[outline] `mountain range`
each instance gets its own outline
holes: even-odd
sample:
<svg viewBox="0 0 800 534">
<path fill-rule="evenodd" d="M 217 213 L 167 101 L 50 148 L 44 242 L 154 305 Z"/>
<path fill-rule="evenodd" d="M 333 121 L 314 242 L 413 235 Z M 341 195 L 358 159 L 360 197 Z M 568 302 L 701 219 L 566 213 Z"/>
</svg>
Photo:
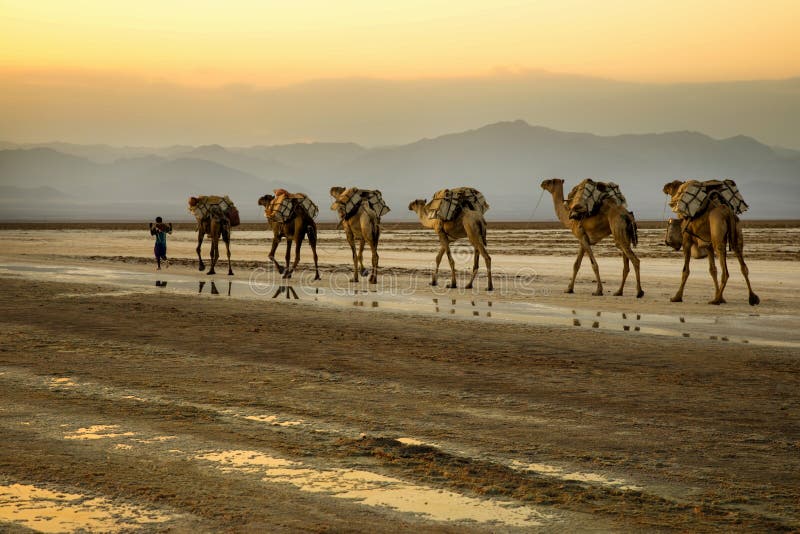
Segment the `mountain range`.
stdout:
<svg viewBox="0 0 800 534">
<path fill-rule="evenodd" d="M 518 121 L 493 123 L 481 128 L 395 146 L 368 148 L 352 143 L 303 143 L 270 146 L 228 147 L 217 145 L 152 147 L 122 147 L 60 143 L 31 144 L 0 143 L 0 220 L 121 220 L 150 219 L 158 214 L 175 221 L 192 219 L 186 208 L 187 197 L 202 194 L 227 194 L 235 201 L 244 220 L 264 220 L 256 198 L 277 188 L 307 192 L 320 207 L 320 220 L 333 220 L 328 189 L 333 185 L 380 189 L 392 210 L 385 220 L 412 220 L 407 204 L 415 198 L 430 198 L 437 189 L 468 184 L 482 190 L 492 207 L 486 217 L 496 220 L 550 220 L 554 218 L 551 199 L 541 197 L 540 180 L 551 177 L 565 178 L 567 188 L 586 177 L 619 183 L 630 207 L 641 220 L 665 217 L 666 196 L 660 191 L 664 183 L 676 179 L 734 178 L 751 209 L 744 217 L 761 219 L 800 218 L 800 151 L 768 146 L 743 135 L 718 140 L 700 133 L 684 131 L 662 133 L 607 136 L 559 131 Z"/>
</svg>

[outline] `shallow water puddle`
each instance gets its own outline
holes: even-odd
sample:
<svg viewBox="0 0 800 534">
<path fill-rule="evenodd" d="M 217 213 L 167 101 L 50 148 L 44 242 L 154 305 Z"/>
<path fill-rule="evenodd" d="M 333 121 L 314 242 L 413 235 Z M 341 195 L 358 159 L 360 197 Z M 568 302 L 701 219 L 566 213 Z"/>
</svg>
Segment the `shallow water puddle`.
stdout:
<svg viewBox="0 0 800 534">
<path fill-rule="evenodd" d="M 230 450 L 218 452 L 209 452 L 197 455 L 196 459 L 212 462 L 220 469 L 227 472 L 245 472 L 263 475 L 263 481 L 270 483 L 287 483 L 309 493 L 326 493 L 335 498 L 353 500 L 367 506 L 390 508 L 400 512 L 418 514 L 429 520 L 440 521 L 471 521 L 483 523 L 494 523 L 516 527 L 528 527 L 541 526 L 545 520 L 552 520 L 553 516 L 547 515 L 527 506 L 522 506 L 515 503 L 469 497 L 452 492 L 413 484 L 399 479 L 361 470 L 337 469 L 318 469 L 299 462 L 269 456 L 257 451 Z"/>
<path fill-rule="evenodd" d="M 94 296 L 117 297 L 133 293 L 164 292 L 196 295 L 203 298 L 237 298 L 279 300 L 294 303 L 343 307 L 357 307 L 377 313 L 384 311 L 436 315 L 483 321 L 505 321 L 540 325 L 598 329 L 628 335 L 654 335 L 698 339 L 720 343 L 741 343 L 800 348 L 800 338 L 796 324 L 781 316 L 702 316 L 668 315 L 579 310 L 528 301 L 490 300 L 486 297 L 452 296 L 394 287 L 364 290 L 333 278 L 324 286 L 316 287 L 300 280 L 293 282 L 277 279 L 270 272 L 261 277 L 251 276 L 249 280 L 224 277 L 199 279 L 195 276 L 180 274 L 159 274 L 80 266 L 46 266 L 19 264 L 2 264 L 0 274 L 18 274 L 37 279 L 114 285 L 124 289 L 117 291 L 63 295 L 72 298 Z"/>
<path fill-rule="evenodd" d="M 532 463 L 528 464 L 517 461 L 513 461 L 510 466 L 514 469 L 521 471 L 532 472 L 541 475 L 557 478 L 563 480 L 583 482 L 605 486 L 613 487 L 617 489 L 629 491 L 642 491 L 642 487 L 633 484 L 621 478 L 611 478 L 598 473 L 567 471 L 559 467 L 546 464 Z"/>
<path fill-rule="evenodd" d="M 302 425 L 304 421 L 281 421 L 278 416 L 272 415 L 251 415 L 249 416 L 244 416 L 244 419 L 260 422 L 268 423 L 273 426 L 277 426 L 286 427 Z"/>
<path fill-rule="evenodd" d="M 75 432 L 65 435 L 63 439 L 74 440 L 88 440 L 111 439 L 121 437 L 131 437 L 136 434 L 133 432 L 116 432 L 114 431 L 120 427 L 117 425 L 96 425 L 77 429 Z"/>
<path fill-rule="evenodd" d="M 101 498 L 90 498 L 86 495 L 56 492 L 30 485 L 13 484 L 6 486 L 0 486 L 0 520 L 17 524 L 36 531 L 49 533 L 82 531 L 111 532 L 131 531 L 144 526 L 163 523 L 176 518 L 156 511 L 117 503 Z"/>
</svg>

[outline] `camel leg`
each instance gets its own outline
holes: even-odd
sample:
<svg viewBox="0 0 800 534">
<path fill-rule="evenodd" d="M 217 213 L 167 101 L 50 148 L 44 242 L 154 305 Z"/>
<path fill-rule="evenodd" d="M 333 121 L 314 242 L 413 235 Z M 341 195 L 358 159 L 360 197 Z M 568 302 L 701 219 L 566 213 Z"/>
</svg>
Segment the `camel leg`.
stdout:
<svg viewBox="0 0 800 534">
<path fill-rule="evenodd" d="M 210 266 L 207 275 L 211 275 L 215 274 L 215 265 L 217 261 L 219 254 L 218 248 L 219 242 L 219 236 L 216 230 L 212 230 L 211 256 Z"/>
<path fill-rule="evenodd" d="M 735 252 L 740 265 L 740 268 L 746 282 L 749 294 L 749 304 L 754 306 L 760 304 L 760 299 L 753 291 L 749 279 L 749 270 L 744 260 L 742 250 L 736 250 Z"/>
<path fill-rule="evenodd" d="M 597 284 L 595 292 L 592 293 L 593 296 L 603 296 L 603 288 L 601 279 L 599 271 L 599 266 L 594 256 L 588 237 L 584 234 L 582 237 L 581 242 L 585 251 L 588 255 L 596 278 Z"/>
<path fill-rule="evenodd" d="M 675 295 L 671 298 L 671 302 L 682 302 L 683 293 L 689 274 L 689 265 L 691 257 L 691 241 L 686 235 L 684 238 L 682 247 L 684 252 L 684 263 L 680 286 Z"/>
<path fill-rule="evenodd" d="M 723 293 L 729 278 L 729 271 L 727 266 L 726 249 L 726 243 L 723 241 L 719 247 L 715 247 L 719 256 L 719 261 L 722 272 L 719 287 L 713 300 L 708 303 L 710 304 L 718 305 L 726 302 L 723 296 Z"/>
<path fill-rule="evenodd" d="M 370 242 L 371 253 L 372 259 L 372 270 L 370 274 L 369 281 L 372 285 L 377 283 L 377 279 L 378 265 L 379 259 L 377 243 Z"/>
<path fill-rule="evenodd" d="M 574 293 L 574 287 L 576 280 L 577 275 L 579 271 L 585 251 L 582 245 L 579 249 L 576 259 L 573 266 L 573 275 L 567 289 L 563 292 L 568 293 Z"/>
<path fill-rule="evenodd" d="M 622 282 L 620 288 L 614 295 L 619 296 L 623 295 L 623 290 L 630 270 L 629 263 L 633 265 L 637 288 L 637 298 L 641 298 L 644 294 L 641 286 L 640 277 L 640 261 L 632 249 L 629 244 L 618 245 L 623 255 L 623 265 Z"/>
<path fill-rule="evenodd" d="M 352 258 L 354 267 L 353 276 L 350 282 L 357 283 L 359 280 L 359 266 L 358 253 L 356 247 L 355 237 L 352 231 L 348 229 L 346 233 L 346 237 L 351 249 Z"/>
<path fill-rule="evenodd" d="M 477 248 L 474 248 L 474 256 L 473 267 L 470 279 L 465 288 L 468 289 L 472 289 L 474 280 L 475 280 L 479 267 L 479 258 L 480 256 Z"/>
<path fill-rule="evenodd" d="M 199 262 L 199 271 L 205 271 L 205 265 L 202 259 L 201 252 L 201 246 L 203 242 L 205 234 L 204 230 L 200 224 L 201 228 L 198 231 L 198 243 L 196 248 L 196 252 L 198 256 Z"/>
<path fill-rule="evenodd" d="M 708 248 L 709 268 L 709 272 L 712 278 L 714 285 L 714 290 L 715 298 L 720 292 L 719 282 L 718 277 L 718 273 L 715 260 L 715 252 L 712 246 Z"/>
<path fill-rule="evenodd" d="M 316 227 L 309 225 L 307 229 L 310 247 L 311 247 L 314 264 L 315 272 L 315 276 L 314 280 L 320 280 L 321 278 L 319 273 L 318 264 L 318 257 L 316 249 L 317 241 Z"/>
<path fill-rule="evenodd" d="M 447 243 L 446 249 L 446 253 L 451 270 L 451 281 L 447 287 L 450 288 L 456 288 L 457 284 L 455 262 L 450 249 L 449 243 Z"/>
<path fill-rule="evenodd" d="M 628 253 L 629 258 L 633 266 L 636 282 L 637 291 L 636 298 L 642 298 L 644 294 L 641 284 L 640 275 L 640 261 L 639 259 L 630 247 L 627 247 Z"/>
<path fill-rule="evenodd" d="M 285 256 L 285 270 L 283 274 L 282 278 L 286 279 L 291 278 L 292 272 L 290 268 L 291 255 L 292 239 L 287 237 L 286 251 Z"/>
<path fill-rule="evenodd" d="M 228 263 L 228 275 L 230 276 L 234 274 L 232 270 L 231 264 L 230 241 L 230 228 L 224 232 L 224 240 L 225 244 Z"/>
<path fill-rule="evenodd" d="M 301 233 L 295 237 L 295 254 L 294 261 L 292 265 L 291 272 L 295 271 L 300 260 L 300 253 L 302 244 L 305 234 Z"/>
<path fill-rule="evenodd" d="M 623 252 L 622 255 L 623 263 L 622 280 L 619 289 L 612 295 L 617 296 L 623 296 L 623 291 L 630 269 L 629 263 L 630 263 L 628 256 Z"/>
<path fill-rule="evenodd" d="M 366 239 L 362 237 L 359 241 L 358 260 L 359 264 L 360 272 L 362 276 L 366 276 L 370 272 L 365 268 L 363 257 L 364 251 L 366 244 Z M 370 246 L 372 249 L 372 245 L 370 242 Z"/>
<path fill-rule="evenodd" d="M 432 280 L 430 283 L 431 286 L 437 286 L 438 282 L 438 274 L 441 260 L 444 255 L 447 248 L 447 244 L 446 241 L 440 241 L 440 248 L 435 260 L 435 267 L 432 276 Z"/>
<path fill-rule="evenodd" d="M 277 234 L 274 235 L 270 251 L 268 255 L 268 259 L 271 260 L 279 274 L 283 274 L 285 268 L 277 262 L 275 258 L 275 253 L 280 242 L 281 237 Z"/>
<path fill-rule="evenodd" d="M 483 257 L 487 270 L 488 284 L 487 291 L 493 291 L 493 281 L 491 271 L 491 258 L 486 248 L 486 228 L 485 223 L 482 223 L 478 233 L 468 227 L 464 227 L 470 241 L 473 246 L 475 253 L 473 265 L 473 272 L 467 288 L 471 288 L 479 267 L 479 256 Z"/>
</svg>

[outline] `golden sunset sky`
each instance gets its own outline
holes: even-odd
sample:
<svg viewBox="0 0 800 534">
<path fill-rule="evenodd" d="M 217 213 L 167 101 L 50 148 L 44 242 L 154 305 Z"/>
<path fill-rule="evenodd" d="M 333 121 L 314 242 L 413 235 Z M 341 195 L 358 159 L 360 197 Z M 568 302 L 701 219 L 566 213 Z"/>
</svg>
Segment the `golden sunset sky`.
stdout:
<svg viewBox="0 0 800 534">
<path fill-rule="evenodd" d="M 195 86 L 238 84 L 273 87 L 322 78 L 366 77 L 387 79 L 446 78 L 521 71 L 531 69 L 640 82 L 696 82 L 785 78 L 800 75 L 800 0 L 542 0 L 538 1 L 406 0 L 401 2 L 308 0 L 290 1 L 204 1 L 148 0 L 128 1 L 0 0 L 0 73 L 25 73 L 40 80 L 107 74 Z"/>
</svg>

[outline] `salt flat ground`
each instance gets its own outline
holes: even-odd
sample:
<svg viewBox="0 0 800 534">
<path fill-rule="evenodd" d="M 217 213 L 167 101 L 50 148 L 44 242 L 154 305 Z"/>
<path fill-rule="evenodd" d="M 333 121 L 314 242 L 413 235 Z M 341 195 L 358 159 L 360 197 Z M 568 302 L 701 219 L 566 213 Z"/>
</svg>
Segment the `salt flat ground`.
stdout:
<svg viewBox="0 0 800 534">
<path fill-rule="evenodd" d="M 792 530 L 800 529 L 800 276 L 797 228 L 755 228 L 744 235 L 751 280 L 763 303 L 751 308 L 735 258 L 724 306 L 708 306 L 712 291 L 706 260 L 694 260 L 684 303 L 669 303 L 680 277 L 681 257 L 660 244 L 662 231 L 642 229 L 639 249 L 645 297 L 636 300 L 632 272 L 623 297 L 610 296 L 619 284 L 621 261 L 609 247 L 597 247 L 605 296 L 592 298 L 593 277 L 586 261 L 574 295 L 563 295 L 577 245 L 565 231 L 505 229 L 489 233 L 496 290 L 487 294 L 483 271 L 474 290 L 462 288 L 471 251 L 457 247 L 459 289 L 428 286 L 435 240 L 429 232 L 406 230 L 383 234 L 380 284 L 349 283 L 349 252 L 340 231 L 320 232 L 321 282 L 312 280 L 306 243 L 300 270 L 287 282 L 266 265 L 267 233 L 254 231 L 233 233 L 234 277 L 221 264 L 212 278 L 196 270 L 193 233 L 179 230 L 168 241 L 172 267 L 156 273 L 146 230 L 0 230 L 0 388 L 4 401 L 0 411 L 0 527 L 7 529 L 124 531 L 319 530 L 389 531 Z M 449 279 L 446 263 L 440 281 Z"/>
</svg>

